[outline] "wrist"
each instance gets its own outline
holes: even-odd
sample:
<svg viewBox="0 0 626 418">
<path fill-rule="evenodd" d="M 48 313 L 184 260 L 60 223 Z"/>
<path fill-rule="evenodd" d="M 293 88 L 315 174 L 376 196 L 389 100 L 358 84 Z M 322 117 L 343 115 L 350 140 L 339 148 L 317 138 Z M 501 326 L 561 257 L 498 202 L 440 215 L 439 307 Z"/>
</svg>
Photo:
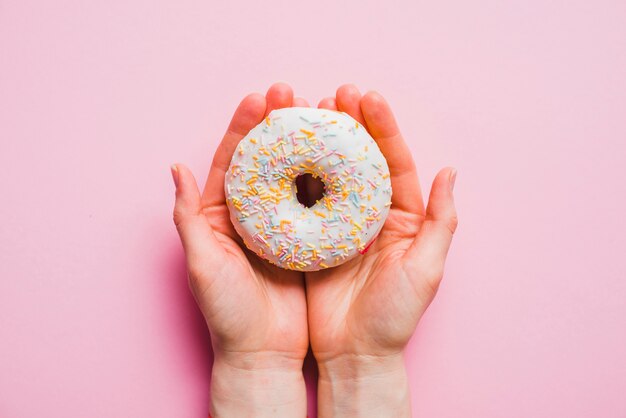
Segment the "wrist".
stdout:
<svg viewBox="0 0 626 418">
<path fill-rule="evenodd" d="M 236 416 L 241 417 L 304 417 L 306 413 L 306 392 L 302 369 L 302 360 L 271 352 L 249 353 L 224 353 L 216 352 L 213 366 L 211 384 L 211 416 L 215 418 Z"/>
<path fill-rule="evenodd" d="M 349 354 L 337 356 L 318 363 L 319 372 L 318 389 L 318 410 L 320 418 L 333 417 L 411 417 L 408 381 L 403 358 L 401 353 L 391 355 L 379 356 Z"/>
</svg>

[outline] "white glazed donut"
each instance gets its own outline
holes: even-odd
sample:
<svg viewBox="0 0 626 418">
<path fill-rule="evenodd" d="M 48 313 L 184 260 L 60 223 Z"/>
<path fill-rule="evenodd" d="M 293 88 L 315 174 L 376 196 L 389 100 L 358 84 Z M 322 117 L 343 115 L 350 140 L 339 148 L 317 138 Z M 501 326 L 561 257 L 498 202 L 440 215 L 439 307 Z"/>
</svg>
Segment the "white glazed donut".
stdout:
<svg viewBox="0 0 626 418">
<path fill-rule="evenodd" d="M 283 268 L 302 271 L 314 271 L 339 265 L 363 253 L 381 229 L 388 215 L 392 193 L 388 165 L 379 148 L 365 128 L 345 113 L 313 108 L 293 108 L 273 110 L 264 121 L 250 131 L 237 147 L 225 179 L 226 200 L 234 227 L 248 248 L 263 258 Z M 295 178 L 307 172 L 323 181 L 325 186 L 324 196 L 309 208 L 299 203 L 296 196 Z"/>
</svg>

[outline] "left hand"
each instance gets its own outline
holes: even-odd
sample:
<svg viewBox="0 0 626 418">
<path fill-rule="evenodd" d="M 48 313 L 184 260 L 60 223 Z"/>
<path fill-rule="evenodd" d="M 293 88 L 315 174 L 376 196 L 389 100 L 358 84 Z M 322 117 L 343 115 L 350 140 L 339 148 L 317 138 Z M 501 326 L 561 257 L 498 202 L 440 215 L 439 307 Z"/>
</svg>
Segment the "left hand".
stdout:
<svg viewBox="0 0 626 418">
<path fill-rule="evenodd" d="M 201 195 L 190 170 L 181 164 L 174 165 L 172 173 L 177 186 L 174 220 L 184 246 L 189 274 L 189 284 L 210 330 L 215 357 L 211 386 L 211 412 L 214 417 L 225 416 L 304 416 L 306 412 L 306 393 L 301 367 L 309 346 L 303 273 L 284 270 L 265 262 L 244 247 L 230 220 L 224 192 L 225 175 L 237 144 L 249 131 L 263 120 L 272 109 L 292 106 L 294 102 L 292 88 L 282 83 L 278 83 L 270 87 L 266 95 L 251 94 L 244 98 L 235 113 L 227 131 L 215 154 L 204 191 Z"/>
</svg>

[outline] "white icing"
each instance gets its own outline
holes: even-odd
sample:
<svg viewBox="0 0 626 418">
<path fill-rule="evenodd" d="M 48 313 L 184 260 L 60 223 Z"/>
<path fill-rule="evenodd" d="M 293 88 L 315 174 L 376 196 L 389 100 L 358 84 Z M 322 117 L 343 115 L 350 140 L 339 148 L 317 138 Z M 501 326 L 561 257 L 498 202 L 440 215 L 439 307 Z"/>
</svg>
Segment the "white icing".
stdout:
<svg viewBox="0 0 626 418">
<path fill-rule="evenodd" d="M 388 214 L 392 192 L 387 163 L 375 142 L 365 128 L 345 113 L 313 108 L 286 108 L 272 111 L 266 120 L 251 130 L 239 144 L 232 158 L 225 182 L 226 199 L 232 223 L 248 248 L 272 263 L 287 269 L 303 271 L 313 271 L 339 265 L 359 255 L 379 232 Z M 325 182 L 325 196 L 309 209 L 299 203 L 296 197 L 295 177 L 309 172 Z"/>
</svg>

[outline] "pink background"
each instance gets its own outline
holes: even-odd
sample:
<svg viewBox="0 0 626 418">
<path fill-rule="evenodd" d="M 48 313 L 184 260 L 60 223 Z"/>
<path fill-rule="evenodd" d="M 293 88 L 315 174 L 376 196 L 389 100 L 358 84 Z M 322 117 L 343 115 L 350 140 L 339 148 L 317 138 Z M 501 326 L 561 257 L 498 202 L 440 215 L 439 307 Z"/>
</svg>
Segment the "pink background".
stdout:
<svg viewBox="0 0 626 418">
<path fill-rule="evenodd" d="M 291 82 L 297 93 L 315 103 L 345 81 L 384 93 L 394 107 L 416 159 L 426 191 L 437 169 L 450 163 L 459 169 L 456 192 L 460 223 L 440 292 L 419 326 L 407 352 L 414 413 L 422 417 L 626 417 L 626 212 L 626 1 L 438 1 L 383 5 L 381 1 L 299 3 L 291 1 L 236 2 L 127 0 L 38 2 L 22 0 L 0 0 L 0 279 L 0 417 L 203 417 L 207 414 L 211 359 L 208 333 L 187 289 L 182 253 L 171 220 L 173 193 L 168 164 L 183 161 L 204 181 L 215 148 L 238 101 L 249 91 L 264 91 L 275 80 Z M 306 364 L 310 384 L 316 376 L 312 362 Z M 314 390 L 310 389 L 309 412 L 314 415 Z"/>
</svg>

